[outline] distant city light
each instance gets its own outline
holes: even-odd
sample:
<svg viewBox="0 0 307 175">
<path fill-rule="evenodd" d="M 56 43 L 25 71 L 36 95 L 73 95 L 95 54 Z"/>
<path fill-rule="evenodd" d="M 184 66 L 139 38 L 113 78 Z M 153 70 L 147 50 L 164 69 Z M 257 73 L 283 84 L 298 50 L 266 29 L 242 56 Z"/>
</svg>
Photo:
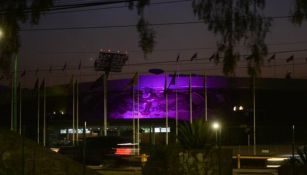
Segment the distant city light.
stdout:
<svg viewBox="0 0 307 175">
<path fill-rule="evenodd" d="M 239 106 L 235 106 L 233 107 L 233 111 L 243 111 L 244 109 L 245 108 L 241 105 Z"/>
<path fill-rule="evenodd" d="M 237 107 L 235 105 L 233 108 L 233 111 L 236 111 L 237 109 Z"/>
</svg>

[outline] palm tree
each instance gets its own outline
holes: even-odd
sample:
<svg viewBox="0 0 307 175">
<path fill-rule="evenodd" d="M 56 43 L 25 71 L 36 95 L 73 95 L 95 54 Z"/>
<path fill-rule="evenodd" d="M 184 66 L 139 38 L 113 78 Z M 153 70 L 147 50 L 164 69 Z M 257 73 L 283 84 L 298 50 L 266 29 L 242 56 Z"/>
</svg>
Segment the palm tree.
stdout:
<svg viewBox="0 0 307 175">
<path fill-rule="evenodd" d="M 183 149 L 183 151 L 179 153 L 179 158 L 180 166 L 182 174 L 187 174 L 191 175 L 195 174 L 215 174 L 217 171 L 217 165 L 216 152 L 214 152 L 213 139 L 213 134 L 211 129 L 209 123 L 201 119 L 190 123 L 184 123 L 179 126 L 179 133 L 178 138 L 179 142 Z"/>
</svg>

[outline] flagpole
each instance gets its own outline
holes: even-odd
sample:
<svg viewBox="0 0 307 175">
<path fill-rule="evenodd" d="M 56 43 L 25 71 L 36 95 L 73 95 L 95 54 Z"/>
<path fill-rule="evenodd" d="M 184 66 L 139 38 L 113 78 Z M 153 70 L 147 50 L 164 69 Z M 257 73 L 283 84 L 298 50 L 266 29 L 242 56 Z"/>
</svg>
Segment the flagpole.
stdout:
<svg viewBox="0 0 307 175">
<path fill-rule="evenodd" d="M 44 78 L 43 91 L 43 144 L 45 148 L 46 146 L 46 81 Z"/>
<path fill-rule="evenodd" d="M 189 81 L 189 93 L 190 101 L 189 99 L 190 103 L 190 121 L 191 125 L 193 121 L 193 117 L 192 114 L 193 116 L 192 102 L 192 89 L 191 84 L 192 86 L 191 81 L 191 74 L 190 72 Z"/>
<path fill-rule="evenodd" d="M 13 123 L 13 130 L 17 132 L 17 109 L 18 111 L 17 106 L 17 81 L 18 77 L 17 75 L 18 71 L 17 73 L 18 67 L 18 53 L 16 53 L 14 58 L 14 74 L 13 89 L 14 89 L 13 92 L 13 121 L 12 119 Z"/>
<path fill-rule="evenodd" d="M 76 132 L 77 130 L 76 136 L 76 140 L 78 144 L 79 138 L 79 131 L 78 133 L 79 127 L 79 83 L 77 79 L 76 84 Z"/>
<path fill-rule="evenodd" d="M 39 82 L 39 78 L 38 80 L 37 95 L 37 143 L 40 144 L 40 91 Z"/>
<path fill-rule="evenodd" d="M 135 150 L 136 137 L 134 136 L 136 136 L 135 131 L 135 92 L 134 88 L 135 86 L 133 83 L 132 89 L 133 93 L 132 94 L 132 109 L 133 107 L 132 111 L 133 123 L 133 146 Z"/>
<path fill-rule="evenodd" d="M 256 105 L 255 90 L 255 75 L 253 75 L 253 137 L 254 141 L 253 150 L 253 154 L 256 155 Z"/>
<path fill-rule="evenodd" d="M 13 130 L 13 111 L 14 113 L 13 106 L 14 104 L 13 99 L 14 97 L 13 92 L 14 92 L 13 85 L 13 79 L 12 77 L 11 84 L 11 123 L 9 124 L 11 124 L 10 128 L 12 132 Z"/>
<path fill-rule="evenodd" d="M 207 106 L 208 108 L 207 104 L 208 100 L 207 102 L 207 77 L 205 72 L 204 75 L 204 89 L 205 103 L 205 121 L 208 121 L 208 111 Z"/>
<path fill-rule="evenodd" d="M 165 73 L 165 90 L 164 88 L 165 94 L 165 106 L 166 104 L 165 109 L 165 118 L 166 134 L 166 144 L 167 146 L 169 141 L 168 134 L 167 130 L 168 128 L 168 90 L 167 86 L 168 88 L 167 83 L 167 73 Z"/>
<path fill-rule="evenodd" d="M 138 84 L 137 87 L 138 85 L 137 96 L 137 105 L 138 103 L 137 110 L 137 114 L 138 112 L 137 117 L 137 144 L 138 142 L 137 147 L 137 155 L 139 155 L 140 151 L 139 152 L 140 146 L 140 132 L 139 134 L 140 128 L 140 119 L 139 121 L 140 115 L 140 111 L 139 107 L 140 103 L 139 105 L 140 101 L 139 96 L 140 91 L 139 76 L 138 74 L 137 77 L 138 81 L 137 79 Z"/>
<path fill-rule="evenodd" d="M 178 94 L 177 90 L 178 92 L 177 87 L 177 82 L 176 84 L 177 80 L 176 79 L 175 84 L 176 82 L 175 97 L 175 116 L 176 114 L 175 118 L 176 117 L 175 121 L 176 119 L 175 123 L 176 127 L 176 132 L 175 130 L 176 134 L 176 143 L 178 143 Z"/>
<path fill-rule="evenodd" d="M 77 130 L 76 136 L 76 140 L 79 145 L 79 80 L 81 83 L 81 76 L 82 72 L 81 71 L 82 61 L 80 60 L 78 67 L 79 72 L 79 76 L 77 81 L 76 82 L 76 92 L 77 90 L 76 98 L 77 102 L 76 100 L 76 109 L 77 107 L 76 114 L 76 132 Z"/>
<path fill-rule="evenodd" d="M 178 143 L 178 95 L 177 78 L 177 76 L 179 80 L 178 68 L 179 70 L 178 66 L 179 68 L 179 55 L 177 56 L 176 67 L 175 83 L 175 129 L 176 139 L 176 143 Z"/>
<path fill-rule="evenodd" d="M 72 84 L 73 82 L 72 87 L 72 137 L 73 145 L 75 145 L 75 87 L 74 76 L 72 79 Z"/>
<path fill-rule="evenodd" d="M 107 75 L 105 72 L 103 82 L 104 87 L 103 91 L 104 89 L 104 136 L 107 136 Z"/>
<path fill-rule="evenodd" d="M 22 133 L 22 94 L 21 91 L 22 93 L 21 88 L 21 83 L 20 81 L 19 92 L 19 132 L 20 136 Z"/>
</svg>

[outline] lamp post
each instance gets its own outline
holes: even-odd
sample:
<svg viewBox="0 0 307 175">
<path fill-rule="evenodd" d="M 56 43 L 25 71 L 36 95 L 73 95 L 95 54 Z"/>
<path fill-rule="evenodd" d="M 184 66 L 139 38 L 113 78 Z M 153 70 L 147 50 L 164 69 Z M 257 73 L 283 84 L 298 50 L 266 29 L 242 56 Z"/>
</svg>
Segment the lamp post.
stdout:
<svg viewBox="0 0 307 175">
<path fill-rule="evenodd" d="M 12 95 L 11 112 L 11 130 L 13 131 L 17 131 L 17 79 L 18 61 L 18 52 L 13 54 L 13 58 L 12 68 L 14 72 L 13 71 L 12 88 Z M 0 28 L 0 41 L 3 37 L 4 39 L 5 34 L 3 30 L 3 29 Z"/>
<path fill-rule="evenodd" d="M 212 125 L 213 130 L 215 130 L 216 142 L 216 147 L 218 147 L 218 174 L 220 175 L 222 174 L 221 167 L 221 127 L 220 123 L 216 122 L 213 122 Z"/>
<path fill-rule="evenodd" d="M 218 122 L 214 122 L 213 124 L 212 122 L 212 127 L 215 132 L 215 141 L 217 147 L 218 144 L 218 132 L 220 129 L 220 124 Z"/>
<path fill-rule="evenodd" d="M 0 38 L 1 40 L 4 36 L 4 33 L 2 29 L 0 27 Z"/>
</svg>

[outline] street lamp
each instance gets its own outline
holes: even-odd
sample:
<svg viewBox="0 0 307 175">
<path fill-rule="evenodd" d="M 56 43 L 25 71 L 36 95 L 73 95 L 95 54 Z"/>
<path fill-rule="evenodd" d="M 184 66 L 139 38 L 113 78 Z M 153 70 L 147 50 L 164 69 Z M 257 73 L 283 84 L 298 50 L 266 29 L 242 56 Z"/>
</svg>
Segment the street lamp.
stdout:
<svg viewBox="0 0 307 175">
<path fill-rule="evenodd" d="M 4 36 L 4 33 L 2 29 L 0 27 L 0 38 L 1 40 Z"/>
<path fill-rule="evenodd" d="M 213 122 L 212 125 L 213 130 L 215 130 L 216 140 L 216 148 L 218 144 L 218 171 L 219 173 L 217 174 L 221 175 L 221 127 L 220 123 L 216 122 Z M 219 142 L 218 139 L 218 134 L 217 134 L 219 131 Z"/>
<path fill-rule="evenodd" d="M 220 124 L 217 122 L 213 122 L 212 125 L 212 127 L 215 132 L 215 135 L 216 147 L 218 143 L 218 134 L 217 134 L 220 129 Z"/>
</svg>

